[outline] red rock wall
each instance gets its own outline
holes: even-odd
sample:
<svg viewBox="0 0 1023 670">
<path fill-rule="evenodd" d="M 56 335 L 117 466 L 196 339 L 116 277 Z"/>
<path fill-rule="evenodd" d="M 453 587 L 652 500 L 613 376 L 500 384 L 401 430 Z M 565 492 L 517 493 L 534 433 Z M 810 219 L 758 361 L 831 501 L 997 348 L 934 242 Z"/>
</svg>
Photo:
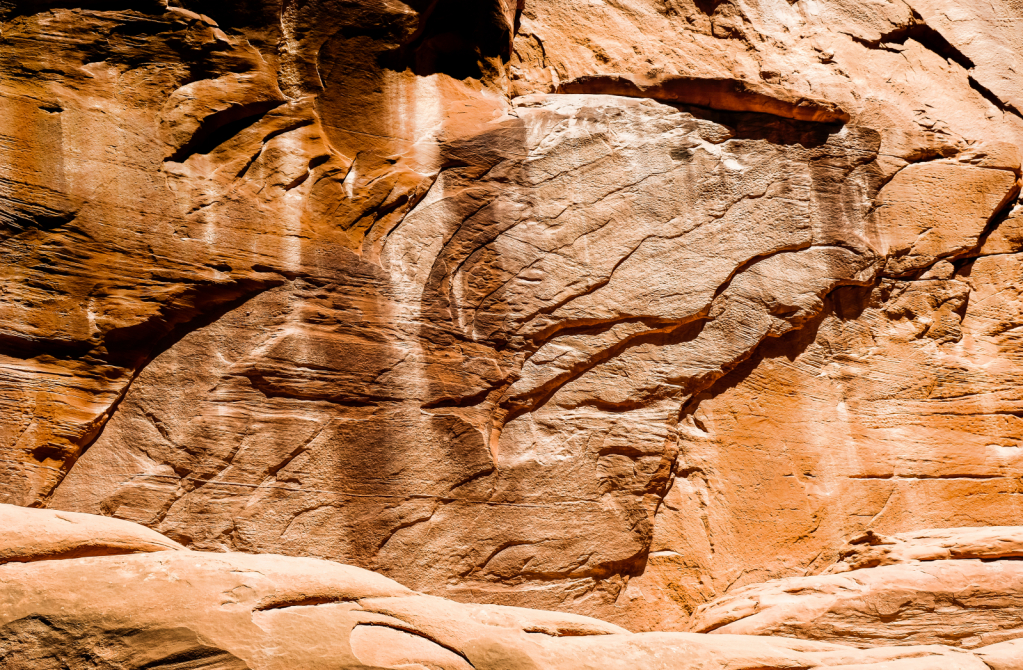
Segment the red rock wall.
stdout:
<svg viewBox="0 0 1023 670">
<path fill-rule="evenodd" d="M 0 405 L 0 501 L 136 520 L 191 548 L 315 556 L 375 569 L 415 589 L 462 600 L 557 609 L 601 616 L 635 629 L 683 628 L 698 605 L 746 584 L 823 572 L 857 532 L 1016 524 L 1020 437 L 1020 148 L 1023 136 L 1021 8 L 1010 0 L 973 5 L 932 0 L 719 0 L 340 2 L 9 2 L 0 5 Z"/>
</svg>

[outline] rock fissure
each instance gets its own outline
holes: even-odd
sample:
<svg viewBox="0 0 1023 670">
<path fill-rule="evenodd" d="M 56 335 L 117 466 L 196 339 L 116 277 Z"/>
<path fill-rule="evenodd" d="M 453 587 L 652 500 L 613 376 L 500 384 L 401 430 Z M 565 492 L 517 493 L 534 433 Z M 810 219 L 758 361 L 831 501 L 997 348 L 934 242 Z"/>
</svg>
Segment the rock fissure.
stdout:
<svg viewBox="0 0 1023 670">
<path fill-rule="evenodd" d="M 1008 26 L 1009 0 L 951 5 L 945 2 L 626 0 L 578 7 L 549 0 L 466 2 L 256 2 L 209 5 L 182 0 L 175 7 L 15 2 L 5 9 L 0 84 L 0 500 L 136 520 L 202 551 L 315 556 L 380 570 L 417 589 L 470 602 L 519 606 L 600 615 L 637 629 L 680 630 L 735 605 L 719 632 L 757 631 L 867 646 L 904 642 L 986 647 L 1011 638 L 1015 586 L 993 577 L 1003 554 L 983 554 L 955 613 L 941 610 L 959 558 L 929 560 L 898 577 L 924 585 L 905 598 L 891 585 L 894 563 L 856 569 L 856 580 L 835 582 L 844 604 L 824 607 L 818 587 L 804 584 L 783 596 L 829 611 L 772 628 L 770 597 L 748 616 L 735 598 L 746 589 L 846 564 L 844 542 L 867 530 L 892 536 L 925 528 L 1010 524 L 1018 517 L 1020 268 L 1018 210 L 1021 140 L 1019 39 Z M 487 668 L 463 647 L 406 616 L 410 630 L 355 627 L 306 641 L 306 655 L 328 639 L 353 640 L 337 666 Z M 333 632 L 342 606 L 266 609 L 260 625 L 307 616 Z M 218 612 L 251 611 L 249 575 L 211 599 Z M 792 652 L 835 656 L 787 658 L 788 668 L 863 664 L 851 650 Z M 71 648 L 67 632 L 23 617 L 17 634 Z M 516 644 L 571 644 L 532 624 L 515 627 Z M 165 634 L 197 657 L 233 661 L 198 647 L 186 633 Z M 939 551 L 917 537 L 895 554 Z M 292 603 L 324 593 L 302 587 Z"/>
</svg>

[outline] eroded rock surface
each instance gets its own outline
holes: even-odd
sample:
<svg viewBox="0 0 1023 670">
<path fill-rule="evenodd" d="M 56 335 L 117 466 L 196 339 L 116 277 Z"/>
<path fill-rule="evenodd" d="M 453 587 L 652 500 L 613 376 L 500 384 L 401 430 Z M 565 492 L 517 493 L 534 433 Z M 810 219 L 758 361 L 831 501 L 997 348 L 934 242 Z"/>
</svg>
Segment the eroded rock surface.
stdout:
<svg viewBox="0 0 1023 670">
<path fill-rule="evenodd" d="M 179 544 L 145 527 L 122 520 L 87 514 L 46 510 L 35 510 L 28 514 L 20 507 L 0 503 L 0 526 L 3 530 L 0 542 L 0 563 L 34 561 L 177 550 L 184 549 Z"/>
<path fill-rule="evenodd" d="M 1018 254 L 995 254 L 936 269 L 929 278 L 886 280 L 870 292 L 843 288 L 831 296 L 822 317 L 790 342 L 771 343 L 692 404 L 682 423 L 682 473 L 659 512 L 648 572 L 632 585 L 635 601 L 649 607 L 660 601 L 688 612 L 734 588 L 779 578 L 823 572 L 840 560 L 847 541 L 867 532 L 912 540 L 920 529 L 1014 525 L 1020 516 L 1019 445 L 1023 436 L 1018 415 L 1023 400 L 1016 382 L 1020 373 L 1018 286 L 1022 276 Z M 996 540 L 999 528 L 975 531 Z"/>
<path fill-rule="evenodd" d="M 1023 538 L 1018 527 L 992 527 L 979 528 L 934 529 L 896 535 L 890 537 L 878 535 L 870 531 L 849 541 L 849 545 L 840 552 L 840 561 L 828 569 L 829 574 L 865 568 L 918 561 L 927 561 L 953 559 L 990 559 L 1023 558 Z"/>
<path fill-rule="evenodd" d="M 1019 624 L 1018 582 L 1022 576 L 1020 527 L 979 527 L 924 530 L 887 537 L 869 531 L 854 539 L 839 553 L 841 560 L 819 576 L 789 578 L 744 587 L 698 608 L 690 623 L 692 631 L 734 634 L 781 635 L 862 646 L 920 644 L 940 644 L 967 648 L 1003 644 L 1007 664 L 1018 663 L 1017 651 L 1023 631 Z"/>
<path fill-rule="evenodd" d="M 969 652 L 939 645 L 862 650 L 847 646 L 782 638 L 681 633 L 631 633 L 615 625 L 587 617 L 504 606 L 463 604 L 412 591 L 380 575 L 354 567 L 316 559 L 280 556 L 166 550 L 161 552 L 0 565 L 0 668 L 88 667 L 127 670 L 160 667 L 263 670 L 273 668 L 427 668 L 433 670 L 640 670 L 725 668 L 755 670 L 850 667 L 919 670 L 937 667 L 970 670 L 1018 668 L 1018 648 L 1008 642 Z M 21 524 L 50 520 L 53 512 L 15 508 L 7 515 Z M 74 516 L 99 527 L 112 521 L 87 515 Z M 141 535 L 155 532 L 120 520 Z M 0 528 L 0 544 L 10 544 L 9 534 Z"/>
<path fill-rule="evenodd" d="M 1020 261 L 1021 57 L 1018 2 L 995 0 L 977 6 L 933 0 L 635 0 L 581 4 L 551 0 L 284 2 L 0 2 L 0 379 L 0 500 L 18 505 L 101 514 L 142 523 L 193 550 L 312 555 L 373 569 L 422 591 L 464 600 L 595 614 L 635 629 L 683 629 L 698 606 L 743 585 L 822 571 L 836 562 L 846 541 L 869 529 L 889 535 L 933 527 L 1011 525 L 1018 521 Z"/>
<path fill-rule="evenodd" d="M 1019 594 L 1023 565 L 1019 561 L 941 560 L 917 563 L 889 565 L 833 575 L 789 578 L 739 589 L 698 609 L 691 622 L 693 631 L 761 635 L 780 635 L 863 646 L 883 644 L 935 644 L 977 647 L 1019 638 L 1023 633 L 1019 625 Z"/>
</svg>

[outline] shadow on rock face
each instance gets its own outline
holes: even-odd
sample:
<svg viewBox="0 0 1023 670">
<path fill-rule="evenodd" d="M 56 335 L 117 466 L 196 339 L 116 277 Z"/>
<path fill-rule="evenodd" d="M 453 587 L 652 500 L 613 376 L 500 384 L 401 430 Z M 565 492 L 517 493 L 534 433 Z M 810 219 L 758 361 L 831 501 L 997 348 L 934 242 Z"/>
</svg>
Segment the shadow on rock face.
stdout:
<svg viewBox="0 0 1023 670">
<path fill-rule="evenodd" d="M 874 187 L 862 168 L 872 160 L 877 142 L 871 133 L 736 113 L 728 125 L 655 101 L 603 96 L 556 95 L 527 99 L 502 118 L 488 97 L 440 75 L 384 74 L 385 90 L 359 89 L 380 111 L 380 128 L 355 125 L 339 111 L 351 89 L 336 71 L 317 103 L 325 138 L 355 155 L 348 170 L 309 178 L 312 203 L 333 216 L 302 219 L 309 234 L 330 234 L 344 246 L 332 257 L 324 240 L 304 244 L 302 276 L 187 337 L 140 376 L 119 414 L 57 496 L 58 504 L 128 516 L 153 525 L 190 546 L 314 555 L 372 567 L 414 586 L 466 598 L 548 607 L 612 607 L 629 579 L 644 572 L 657 507 L 673 480 L 679 411 L 686 399 L 748 356 L 761 340 L 803 325 L 831 286 L 862 282 L 872 257 L 862 236 L 861 199 Z M 91 498 L 97 477 L 113 475 L 103 462 L 125 449 L 139 457 L 143 476 Z M 130 416 L 160 443 L 129 446 Z M 832 246 L 838 238 L 860 246 L 860 254 Z M 200 376 L 174 368 L 192 359 Z M 198 402 L 163 404 L 195 392 Z M 177 427 L 156 439 L 151 425 Z M 386 135 L 383 114 L 396 119 Z M 323 53 L 344 58 L 330 43 Z M 445 107 L 454 99 L 473 105 Z"/>
<path fill-rule="evenodd" d="M 403 70 L 408 65 L 419 77 L 442 73 L 457 79 L 484 78 L 484 68 L 490 69 L 492 59 L 508 60 L 510 53 L 517 15 L 521 8 L 514 7 L 514 0 L 438 0 L 428 4 L 422 1 L 424 18 L 414 36 L 395 53 L 380 55 L 380 64 L 395 70 Z"/>
<path fill-rule="evenodd" d="M 47 670 L 70 667 L 123 668 L 139 669 L 143 668 L 184 667 L 199 670 L 248 670 L 250 666 L 233 654 L 201 642 L 196 633 L 188 628 L 107 629 L 102 626 L 83 626 L 81 621 L 72 618 L 35 615 L 13 621 L 0 628 L 0 639 L 4 640 L 1 660 L 5 667 Z"/>
<path fill-rule="evenodd" d="M 65 94 L 58 124 L 52 106 L 15 113 L 41 137 L 59 125 L 68 156 L 103 155 L 108 162 L 58 166 L 89 188 L 56 197 L 26 186 L 35 167 L 16 164 L 23 191 L 0 194 L 0 218 L 33 275 L 19 306 L 70 310 L 67 319 L 22 319 L 5 352 L 33 362 L 12 364 L 18 421 L 2 435 L 49 478 L 34 490 L 11 475 L 28 502 L 43 502 L 72 465 L 52 504 L 138 520 L 196 548 L 313 555 L 372 567 L 419 588 L 463 598 L 613 613 L 629 582 L 645 571 L 657 512 L 678 471 L 679 425 L 696 399 L 715 400 L 763 360 L 763 343 L 786 336 L 796 358 L 828 312 L 826 298 L 842 286 L 872 287 L 885 260 L 873 206 L 880 189 L 893 185 L 884 217 L 917 211 L 933 192 L 901 183 L 917 172 L 942 188 L 969 172 L 980 198 L 970 219 L 984 231 L 987 202 L 1004 201 L 1016 173 L 955 165 L 915 166 L 900 180 L 879 166 L 880 133 L 844 122 L 849 115 L 827 101 L 771 97 L 775 89 L 714 77 L 665 79 L 649 84 L 602 75 L 509 100 L 499 83 L 521 7 L 508 2 L 315 2 L 286 2 L 275 15 L 267 2 L 213 8 L 213 18 L 175 7 L 155 17 L 116 12 L 94 13 L 53 12 L 24 21 L 21 44 L 64 30 L 98 34 L 84 55 L 69 47 L 47 61 L 47 77 L 74 79 L 89 66 L 95 101 Z M 914 247 L 919 229 L 905 222 L 900 238 L 886 241 L 912 259 L 908 268 L 964 252 L 981 233 L 958 231 L 954 250 Z M 41 302 L 33 291 L 49 282 L 66 301 Z M 72 248 L 78 253 L 55 272 L 43 260 Z M 102 147 L 131 145 L 131 160 L 115 162 Z M 913 315 L 920 298 L 909 295 L 891 311 Z M 725 100 L 732 112 L 682 104 Z M 936 206 L 926 221 L 955 218 Z M 50 80 L 23 73 L 21 85 Z"/>
</svg>

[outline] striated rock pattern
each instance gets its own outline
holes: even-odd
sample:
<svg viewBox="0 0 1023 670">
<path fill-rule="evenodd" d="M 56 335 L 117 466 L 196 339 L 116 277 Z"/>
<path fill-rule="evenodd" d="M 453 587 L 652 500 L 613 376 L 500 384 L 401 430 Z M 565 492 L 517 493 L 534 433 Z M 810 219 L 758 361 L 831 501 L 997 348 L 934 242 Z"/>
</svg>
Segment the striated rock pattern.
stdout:
<svg viewBox="0 0 1023 670">
<path fill-rule="evenodd" d="M 840 552 L 841 560 L 825 572 L 837 573 L 876 566 L 949 559 L 979 559 L 986 560 L 1023 558 L 1023 540 L 1018 527 L 982 527 L 978 528 L 935 529 L 901 534 L 890 537 L 880 536 L 871 531 L 850 540 L 849 545 Z"/>
<path fill-rule="evenodd" d="M 979 647 L 1018 636 L 1016 550 L 994 529 L 960 540 L 955 527 L 1017 526 L 1021 508 L 1023 265 L 1023 41 L 1018 0 L 516 0 L 251 0 L 210 4 L 186 0 L 0 0 L 0 437 L 0 503 L 132 520 L 202 555 L 211 618 L 221 593 L 253 591 L 245 576 L 253 565 L 328 566 L 284 558 L 243 558 L 238 552 L 322 558 L 377 571 L 416 590 L 459 601 L 547 609 L 601 617 L 634 631 L 726 628 L 871 646 L 878 641 Z M 35 551 L 132 584 L 191 554 L 106 555 L 177 546 L 113 524 L 94 536 L 41 543 Z M 254 628 L 277 640 L 246 603 L 230 647 L 206 648 L 207 633 L 181 632 L 184 605 L 151 624 L 174 645 L 224 667 L 275 667 Z M 428 649 L 427 656 L 357 657 L 364 666 L 482 664 L 429 634 L 430 645 L 346 614 L 353 649 Z M 55 612 L 26 606 L 8 621 L 31 621 L 16 637 L 129 654 L 126 609 L 75 642 L 47 623 Z M 727 667 L 820 667 L 866 663 L 839 650 L 747 641 L 751 654 L 784 655 Z M 57 561 L 1 568 L 43 603 L 76 577 Z M 1008 642 L 990 655 L 924 650 L 962 668 L 1012 667 L 1019 650 Z M 790 603 L 789 586 L 750 586 L 778 579 L 808 580 L 797 604 L 751 616 L 732 602 Z M 889 606 L 862 610 L 897 585 L 911 611 L 888 632 Z M 848 539 L 886 536 L 898 548 L 862 550 L 844 550 Z M 997 605 L 981 599 L 944 608 L 965 587 L 990 590 Z M 637 636 L 619 663 L 659 653 Z M 45 668 L 47 642 L 15 652 Z M 83 600 L 80 621 L 102 617 Z M 307 567 L 280 567 L 287 583 Z M 604 653 L 587 639 L 585 657 Z"/>
</svg>

